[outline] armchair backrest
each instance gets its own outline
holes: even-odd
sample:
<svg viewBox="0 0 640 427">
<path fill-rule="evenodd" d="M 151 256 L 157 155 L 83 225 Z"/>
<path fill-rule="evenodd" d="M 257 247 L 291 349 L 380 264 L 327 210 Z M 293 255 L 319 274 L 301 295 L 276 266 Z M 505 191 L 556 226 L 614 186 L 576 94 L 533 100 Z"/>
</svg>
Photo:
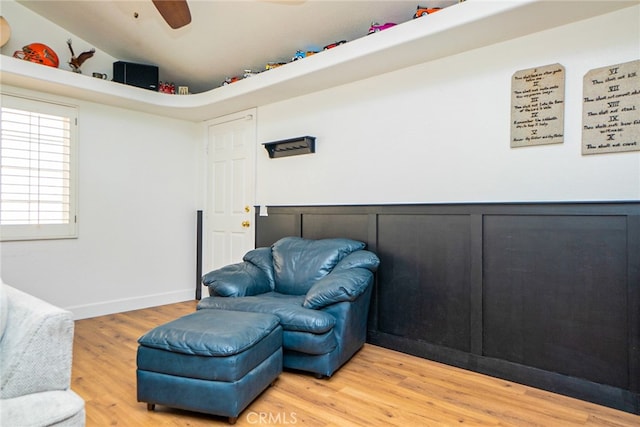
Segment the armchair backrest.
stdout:
<svg viewBox="0 0 640 427">
<path fill-rule="evenodd" d="M 305 295 L 315 282 L 329 274 L 338 263 L 350 254 L 363 249 L 365 245 L 364 243 L 348 239 L 340 238 L 313 240 L 296 237 L 286 237 L 273 244 L 271 248 L 273 267 L 274 290 L 280 293 L 292 295 Z"/>
<path fill-rule="evenodd" d="M 305 295 L 319 282 L 324 283 L 321 287 L 327 287 L 325 282 L 336 275 L 345 278 L 344 272 L 348 270 L 356 275 L 347 279 L 352 281 L 359 277 L 356 282 L 362 282 L 362 273 L 369 273 L 368 277 L 372 277 L 372 273 L 376 271 L 380 262 L 379 258 L 373 253 L 364 249 L 364 243 L 348 239 L 340 238 L 312 240 L 295 237 L 286 237 L 276 242 L 270 247 L 262 247 L 249 251 L 243 258 L 243 262 L 229 265 L 209 272 L 202 277 L 202 283 L 208 287 L 211 296 L 240 297 L 257 295 L 274 291 L 281 294 L 294 295 Z M 336 286 L 349 288 L 355 283 L 347 284 L 337 281 Z"/>
</svg>

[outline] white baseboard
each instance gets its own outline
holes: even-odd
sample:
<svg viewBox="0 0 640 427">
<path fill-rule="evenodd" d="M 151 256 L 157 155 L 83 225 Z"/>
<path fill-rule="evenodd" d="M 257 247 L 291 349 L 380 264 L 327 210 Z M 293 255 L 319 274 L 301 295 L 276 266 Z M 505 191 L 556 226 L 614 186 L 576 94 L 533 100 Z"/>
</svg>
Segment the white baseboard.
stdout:
<svg viewBox="0 0 640 427">
<path fill-rule="evenodd" d="M 129 311 L 191 300 L 195 300 L 194 291 L 192 288 L 183 290 L 166 293 L 114 300 L 97 303 L 67 307 L 64 308 L 72 312 L 75 320 L 100 316 Z"/>
</svg>

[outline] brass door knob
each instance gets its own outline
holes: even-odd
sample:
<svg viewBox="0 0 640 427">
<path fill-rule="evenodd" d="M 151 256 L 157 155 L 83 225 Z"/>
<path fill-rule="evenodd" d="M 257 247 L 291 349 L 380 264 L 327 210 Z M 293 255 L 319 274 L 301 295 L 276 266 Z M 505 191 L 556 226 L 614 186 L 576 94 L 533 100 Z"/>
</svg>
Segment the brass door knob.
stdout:
<svg viewBox="0 0 640 427">
<path fill-rule="evenodd" d="M 250 222 L 248 221 L 243 221 L 241 224 L 243 228 L 247 228 L 250 227 Z"/>
</svg>

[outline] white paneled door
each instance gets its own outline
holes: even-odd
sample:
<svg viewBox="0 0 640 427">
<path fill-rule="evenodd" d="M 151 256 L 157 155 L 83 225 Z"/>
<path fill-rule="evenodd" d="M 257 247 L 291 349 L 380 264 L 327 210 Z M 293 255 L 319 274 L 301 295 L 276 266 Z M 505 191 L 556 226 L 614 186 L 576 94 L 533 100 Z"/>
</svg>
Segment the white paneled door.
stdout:
<svg viewBox="0 0 640 427">
<path fill-rule="evenodd" d="M 208 125 L 208 199 L 206 217 L 206 249 L 203 262 L 204 271 L 208 271 L 233 263 L 239 262 L 247 251 L 253 249 L 255 244 L 254 221 L 256 127 L 255 111 L 252 110 L 211 121 Z"/>
</svg>

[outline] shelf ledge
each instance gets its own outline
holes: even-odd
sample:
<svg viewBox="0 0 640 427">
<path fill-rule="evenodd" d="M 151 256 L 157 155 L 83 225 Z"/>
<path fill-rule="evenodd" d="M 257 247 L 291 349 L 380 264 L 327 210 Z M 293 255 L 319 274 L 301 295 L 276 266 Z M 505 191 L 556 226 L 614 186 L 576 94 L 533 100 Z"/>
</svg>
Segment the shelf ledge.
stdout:
<svg viewBox="0 0 640 427">
<path fill-rule="evenodd" d="M 508 40 L 594 17 L 638 4 L 636 0 L 590 1 L 577 4 L 573 1 L 524 0 L 516 1 L 492 1 L 468 0 L 421 19 L 411 20 L 381 32 L 360 38 L 334 48 L 239 81 L 235 83 L 194 95 L 168 95 L 35 64 L 6 56 L 0 57 L 0 84 L 13 86 L 175 118 L 198 122 L 330 88 Z"/>
</svg>

